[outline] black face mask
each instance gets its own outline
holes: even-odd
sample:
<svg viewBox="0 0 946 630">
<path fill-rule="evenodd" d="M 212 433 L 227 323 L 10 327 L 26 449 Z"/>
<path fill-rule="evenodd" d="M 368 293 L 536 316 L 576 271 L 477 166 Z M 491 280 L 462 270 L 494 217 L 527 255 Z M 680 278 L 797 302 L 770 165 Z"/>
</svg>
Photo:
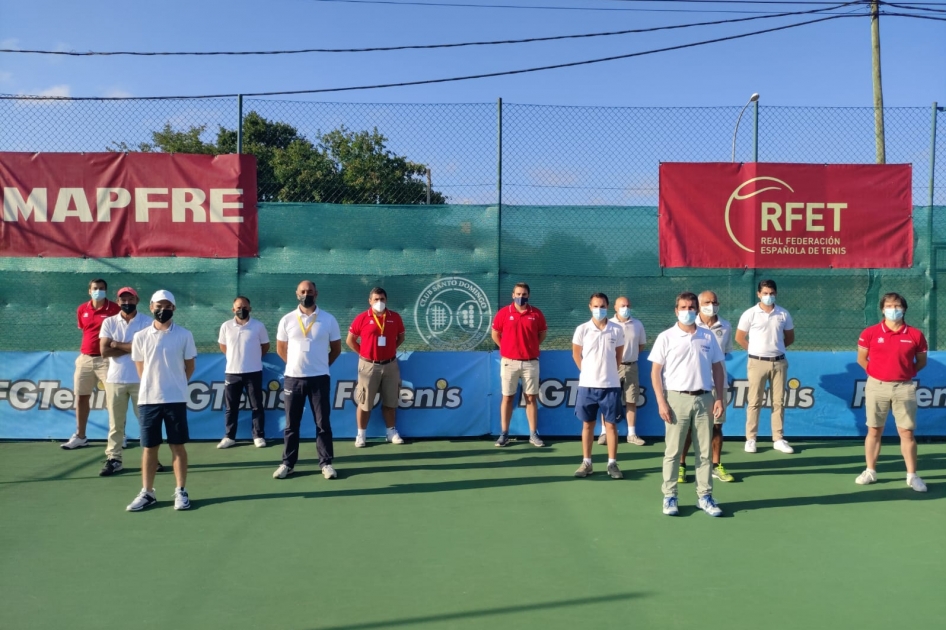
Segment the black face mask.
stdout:
<svg viewBox="0 0 946 630">
<path fill-rule="evenodd" d="M 302 306 L 306 308 L 310 308 L 315 305 L 315 297 L 311 295 L 305 295 L 305 296 L 298 298 L 299 302 Z"/>
<path fill-rule="evenodd" d="M 241 320 L 247 320 L 249 316 L 249 310 L 246 308 L 240 308 L 235 313 L 236 317 Z"/>
<path fill-rule="evenodd" d="M 155 320 L 161 323 L 165 323 L 169 321 L 173 316 L 174 311 L 170 309 L 158 309 L 153 312 Z"/>
<path fill-rule="evenodd" d="M 121 304 L 120 309 L 126 314 L 131 314 L 137 311 L 137 305 L 133 304 Z"/>
</svg>

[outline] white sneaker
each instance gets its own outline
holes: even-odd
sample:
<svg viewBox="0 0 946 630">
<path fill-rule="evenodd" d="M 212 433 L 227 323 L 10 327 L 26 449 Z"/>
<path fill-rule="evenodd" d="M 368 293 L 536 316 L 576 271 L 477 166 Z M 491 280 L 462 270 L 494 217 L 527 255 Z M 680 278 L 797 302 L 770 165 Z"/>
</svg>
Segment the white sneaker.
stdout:
<svg viewBox="0 0 946 630">
<path fill-rule="evenodd" d="M 386 441 L 397 445 L 404 444 L 404 440 L 401 437 L 396 429 L 387 433 Z"/>
<path fill-rule="evenodd" d="M 282 464 L 274 471 L 273 476 L 274 479 L 284 479 L 289 475 L 293 474 L 294 470 L 286 465 Z"/>
<path fill-rule="evenodd" d="M 745 442 L 745 452 L 750 453 L 757 453 L 756 441 L 754 439 L 750 439 Z"/>
<path fill-rule="evenodd" d="M 187 491 L 184 489 L 176 489 L 174 493 L 174 510 L 185 510 L 190 509 L 191 505 Z"/>
<path fill-rule="evenodd" d="M 254 439 L 254 446 L 258 448 L 265 448 L 267 445 L 265 438 L 259 437 L 255 438 Z"/>
<path fill-rule="evenodd" d="M 789 454 L 794 453 L 794 450 L 786 440 L 782 439 L 777 441 L 773 443 L 773 448 L 783 453 Z"/>
<path fill-rule="evenodd" d="M 155 504 L 157 502 L 155 493 L 153 488 L 150 492 L 142 489 L 135 499 L 126 507 L 126 511 L 132 512 L 136 511 L 140 511 Z"/>
<path fill-rule="evenodd" d="M 602 432 L 597 439 L 597 444 L 600 445 L 606 445 L 607 443 L 607 436 L 605 432 Z"/>
<path fill-rule="evenodd" d="M 322 468 L 322 474 L 325 479 L 333 479 L 337 477 L 337 473 L 331 465 L 327 465 Z"/>
<path fill-rule="evenodd" d="M 855 483 L 859 485 L 867 485 L 875 483 L 877 480 L 877 476 L 875 471 L 867 470 L 866 469 L 855 479 Z"/>
<path fill-rule="evenodd" d="M 79 438 L 77 433 L 72 435 L 70 439 L 64 443 L 60 444 L 61 448 L 67 450 L 72 450 L 78 448 L 84 447 L 88 445 L 88 438 Z"/>
<path fill-rule="evenodd" d="M 927 492 L 927 487 L 923 480 L 919 476 L 914 476 L 909 482 L 908 480 L 908 485 L 914 490 L 918 492 Z"/>
<path fill-rule="evenodd" d="M 722 509 L 718 507 L 718 506 L 711 495 L 708 494 L 698 498 L 697 507 L 702 510 L 710 516 L 714 517 L 718 517 L 723 514 Z"/>
<path fill-rule="evenodd" d="M 232 439 L 228 437 L 224 437 L 217 445 L 216 449 L 226 449 L 231 447 L 236 444 L 236 440 Z"/>
<path fill-rule="evenodd" d="M 364 436 L 359 435 L 355 437 L 354 446 L 357 448 L 362 448 L 366 446 L 366 440 Z"/>
</svg>

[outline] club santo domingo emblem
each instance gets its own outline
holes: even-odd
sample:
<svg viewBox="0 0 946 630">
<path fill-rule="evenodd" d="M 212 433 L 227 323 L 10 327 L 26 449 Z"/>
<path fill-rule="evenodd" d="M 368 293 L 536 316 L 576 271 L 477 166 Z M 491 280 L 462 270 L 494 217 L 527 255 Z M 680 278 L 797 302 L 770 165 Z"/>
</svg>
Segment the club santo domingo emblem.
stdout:
<svg viewBox="0 0 946 630">
<path fill-rule="evenodd" d="M 415 304 L 414 319 L 417 330 L 425 343 L 433 349 L 458 351 L 471 350 L 480 344 L 489 333 L 492 313 L 489 299 L 483 290 L 470 280 L 460 277 L 445 277 L 433 282 L 423 289 Z"/>
</svg>

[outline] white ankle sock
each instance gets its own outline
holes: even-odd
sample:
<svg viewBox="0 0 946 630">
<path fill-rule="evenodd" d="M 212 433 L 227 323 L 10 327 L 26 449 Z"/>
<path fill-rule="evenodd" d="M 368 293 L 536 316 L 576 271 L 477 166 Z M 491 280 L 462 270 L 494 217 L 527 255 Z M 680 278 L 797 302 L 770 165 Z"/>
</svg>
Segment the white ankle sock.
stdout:
<svg viewBox="0 0 946 630">
<path fill-rule="evenodd" d="M 366 436 L 366 429 L 358 429 L 357 432 L 357 436 L 360 438 L 365 438 Z"/>
<path fill-rule="evenodd" d="M 583 463 L 584 463 L 591 466 L 592 462 L 591 458 L 583 458 Z"/>
</svg>

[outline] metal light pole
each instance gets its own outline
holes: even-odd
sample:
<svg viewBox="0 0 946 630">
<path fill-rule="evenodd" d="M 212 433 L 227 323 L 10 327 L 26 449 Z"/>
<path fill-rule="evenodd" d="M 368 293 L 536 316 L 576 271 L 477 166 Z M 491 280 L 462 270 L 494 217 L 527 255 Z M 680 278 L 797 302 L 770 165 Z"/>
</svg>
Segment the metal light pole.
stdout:
<svg viewBox="0 0 946 630">
<path fill-rule="evenodd" d="M 735 163 L 735 156 L 736 142 L 740 121 L 741 123 L 741 118 L 744 112 L 750 103 L 757 102 L 760 97 L 759 93 L 753 93 L 745 105 L 740 112 L 736 124 L 733 136 L 731 161 Z"/>
</svg>

